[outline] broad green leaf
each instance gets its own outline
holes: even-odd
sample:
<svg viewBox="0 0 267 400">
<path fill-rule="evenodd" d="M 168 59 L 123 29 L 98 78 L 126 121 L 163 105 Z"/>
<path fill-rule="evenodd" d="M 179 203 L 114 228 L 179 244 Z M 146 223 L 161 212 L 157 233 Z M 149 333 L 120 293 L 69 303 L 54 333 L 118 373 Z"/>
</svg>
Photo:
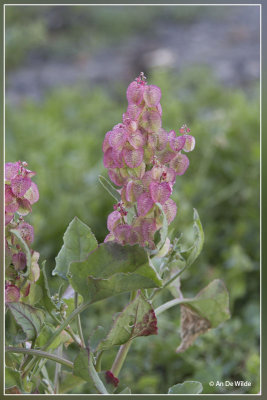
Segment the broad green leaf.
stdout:
<svg viewBox="0 0 267 400">
<path fill-rule="evenodd" d="M 31 340 L 37 337 L 40 331 L 43 324 L 45 315 L 43 311 L 26 304 L 18 302 L 13 302 L 9 303 L 6 303 L 16 321 L 21 327 L 27 336 L 27 340 Z"/>
<path fill-rule="evenodd" d="M 97 350 L 105 350 L 115 345 L 119 345 L 123 344 L 136 337 L 141 336 L 147 336 L 153 334 L 157 334 L 157 320 L 152 307 L 149 301 L 144 298 L 140 290 L 139 292 L 133 301 L 128 304 L 115 320 L 113 325 L 110 331 L 105 340 L 100 343 Z"/>
<path fill-rule="evenodd" d="M 204 234 L 201 222 L 198 213 L 196 209 L 194 209 L 194 222 L 193 226 L 194 232 L 194 242 L 192 246 L 192 247 L 187 250 L 181 252 L 182 255 L 186 261 L 187 266 L 189 266 L 193 264 L 193 263 L 201 253 L 204 242 Z"/>
<path fill-rule="evenodd" d="M 123 292 L 127 292 L 143 288 L 150 288 L 162 286 L 161 280 L 157 273 L 149 264 L 148 257 L 144 249 L 137 245 L 133 246 L 122 246 L 116 243 L 109 242 L 99 245 L 97 249 L 91 252 L 86 260 L 82 262 L 73 262 L 70 266 L 69 280 L 74 290 L 81 294 L 84 300 L 94 302 Z"/>
<path fill-rule="evenodd" d="M 168 393 L 169 394 L 198 394 L 202 393 L 203 389 L 203 387 L 201 383 L 196 381 L 186 381 L 180 384 L 177 384 L 169 388 Z"/>
<path fill-rule="evenodd" d="M 21 236 L 19 231 L 15 229 L 13 229 L 9 231 L 14 234 L 14 235 L 17 239 L 26 256 L 27 266 L 27 270 L 23 276 L 28 276 L 29 272 L 30 272 L 31 260 L 31 253 L 27 244 Z"/>
<path fill-rule="evenodd" d="M 224 283 L 220 279 L 215 279 L 207 286 L 203 289 L 192 299 L 186 300 L 184 304 L 190 305 L 200 316 L 209 320 L 212 328 L 216 328 L 220 324 L 226 320 L 230 318 L 229 303 L 229 295 Z"/>
<path fill-rule="evenodd" d="M 100 175 L 99 177 L 99 181 L 104 188 L 116 201 L 116 202 L 120 202 L 121 199 L 117 189 L 109 182 L 109 180 L 104 177 Z"/>
<path fill-rule="evenodd" d="M 12 368 L 6 367 L 5 370 L 5 389 L 8 389 L 12 387 L 16 386 L 19 388 L 21 388 L 21 379 L 20 372 Z"/>
<path fill-rule="evenodd" d="M 64 235 L 63 240 L 64 243 L 56 259 L 56 266 L 52 273 L 54 275 L 58 275 L 67 280 L 67 275 L 69 270 L 69 266 L 71 262 L 76 261 L 82 261 L 86 258 L 89 253 L 97 247 L 97 242 L 90 228 L 76 217 L 71 221 Z"/>
<path fill-rule="evenodd" d="M 39 304 L 45 308 L 48 312 L 52 312 L 52 311 L 57 309 L 57 308 L 56 304 L 52 300 L 49 288 L 48 283 L 46 268 L 46 262 L 44 261 L 40 269 L 40 276 L 37 282 L 40 287 L 41 287 L 42 291 L 42 296 L 40 300 L 39 299 Z"/>
<path fill-rule="evenodd" d="M 74 361 L 74 367 L 73 374 L 77 376 L 90 383 L 97 381 L 98 383 L 102 393 L 107 394 L 107 391 L 104 385 L 100 379 L 94 368 L 92 359 L 92 355 L 89 352 L 89 350 L 82 348 Z"/>
</svg>

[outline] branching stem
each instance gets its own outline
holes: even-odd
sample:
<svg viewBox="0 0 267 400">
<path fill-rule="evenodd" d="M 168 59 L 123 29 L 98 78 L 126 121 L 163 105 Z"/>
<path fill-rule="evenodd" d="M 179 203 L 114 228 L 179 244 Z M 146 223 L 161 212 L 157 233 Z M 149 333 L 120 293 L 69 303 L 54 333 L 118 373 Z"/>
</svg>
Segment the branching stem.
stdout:
<svg viewBox="0 0 267 400">
<path fill-rule="evenodd" d="M 33 355 L 37 357 L 46 358 L 61 364 L 72 369 L 73 369 L 73 363 L 70 361 L 58 356 L 59 355 L 52 354 L 44 351 L 33 349 L 18 348 L 12 347 L 6 347 L 5 351 L 7 352 L 16 353 L 23 353 Z"/>
</svg>

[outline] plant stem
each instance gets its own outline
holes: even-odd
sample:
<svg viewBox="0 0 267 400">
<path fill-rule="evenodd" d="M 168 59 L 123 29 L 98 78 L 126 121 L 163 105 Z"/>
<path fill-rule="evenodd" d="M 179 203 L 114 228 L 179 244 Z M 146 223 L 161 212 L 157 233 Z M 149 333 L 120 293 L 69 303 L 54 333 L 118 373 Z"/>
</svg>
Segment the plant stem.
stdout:
<svg viewBox="0 0 267 400">
<path fill-rule="evenodd" d="M 99 377 L 98 373 L 97 373 L 93 364 L 92 354 L 90 352 L 88 359 L 88 367 L 89 373 L 94 383 L 95 388 L 99 391 L 100 394 L 109 394 L 101 379 Z"/>
<path fill-rule="evenodd" d="M 157 316 L 166 310 L 178 304 L 184 303 L 188 301 L 188 299 L 183 299 L 185 298 L 180 299 L 174 299 L 165 303 L 157 308 L 156 307 L 155 312 L 156 316 Z"/>
<path fill-rule="evenodd" d="M 56 366 L 55 370 L 54 387 L 54 393 L 57 394 L 59 393 L 59 381 L 61 369 L 61 364 L 57 363 Z M 62 357 L 62 350 L 63 346 L 62 344 L 58 347 L 57 351 L 57 355 L 60 357 Z"/>
<path fill-rule="evenodd" d="M 126 357 L 132 342 L 130 339 L 128 342 L 127 342 L 123 345 L 121 345 L 113 364 L 111 368 L 111 371 L 115 377 L 118 377 L 119 374 Z"/>
<path fill-rule="evenodd" d="M 80 316 L 78 313 L 77 318 L 77 326 L 78 332 L 81 342 L 81 346 L 84 347 L 85 347 L 84 337 L 83 335 Z M 75 309 L 79 308 L 78 307 L 78 294 L 79 293 L 75 292 Z"/>
<path fill-rule="evenodd" d="M 6 347 L 6 352 L 19 353 L 23 353 L 33 355 L 37 357 L 46 358 L 61 364 L 72 369 L 73 369 L 73 363 L 70 361 L 58 356 L 54 354 L 50 354 L 50 353 L 39 350 L 31 349 L 20 348 L 10 347 Z"/>
<path fill-rule="evenodd" d="M 38 363 L 36 363 L 34 368 L 30 376 L 30 380 L 32 381 L 33 377 L 39 373 L 39 372 L 45 364 L 47 361 L 47 359 L 43 359 Z"/>
</svg>

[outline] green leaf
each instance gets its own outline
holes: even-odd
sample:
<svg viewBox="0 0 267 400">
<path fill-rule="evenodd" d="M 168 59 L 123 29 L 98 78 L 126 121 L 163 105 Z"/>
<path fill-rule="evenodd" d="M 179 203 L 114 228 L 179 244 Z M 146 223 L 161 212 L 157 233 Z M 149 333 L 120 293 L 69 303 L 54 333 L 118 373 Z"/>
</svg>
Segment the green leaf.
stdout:
<svg viewBox="0 0 267 400">
<path fill-rule="evenodd" d="M 69 280 L 74 290 L 81 294 L 84 300 L 94 302 L 123 292 L 127 292 L 143 288 L 150 288 L 162 286 L 162 282 L 156 271 L 149 265 L 148 257 L 144 249 L 137 245 L 133 246 L 122 246 L 116 243 L 110 242 L 101 244 L 96 250 L 91 252 L 86 260 L 82 262 L 73 262 L 70 266 Z"/>
<path fill-rule="evenodd" d="M 17 239 L 26 256 L 27 268 L 27 272 L 26 270 L 25 274 L 21 274 L 24 276 L 28 276 L 29 272 L 30 272 L 31 260 L 31 253 L 27 244 L 21 236 L 19 231 L 15 229 L 11 229 L 10 232 L 14 234 L 14 235 Z"/>
<path fill-rule="evenodd" d="M 21 388 L 21 381 L 20 372 L 15 370 L 15 369 L 7 367 L 5 367 L 5 389 L 9 389 L 15 386 L 16 386 L 19 388 Z"/>
<path fill-rule="evenodd" d="M 76 217 L 71 221 L 64 235 L 63 239 L 64 243 L 56 259 L 56 266 L 52 273 L 54 275 L 58 275 L 66 279 L 68 274 L 69 266 L 72 261 L 82 261 L 86 258 L 89 253 L 97 247 L 97 242 L 90 228 Z"/>
<path fill-rule="evenodd" d="M 120 202 L 120 199 L 121 201 L 120 195 L 115 187 L 104 177 L 100 175 L 99 177 L 99 181 L 101 184 L 105 189 L 116 201 L 116 202 Z"/>
<path fill-rule="evenodd" d="M 203 389 L 203 387 L 201 383 L 196 381 L 186 381 L 180 384 L 177 384 L 169 388 L 168 393 L 169 394 L 198 394 L 202 393 Z"/>
<path fill-rule="evenodd" d="M 42 296 L 40 300 L 39 301 L 39 305 L 43 306 L 48 312 L 52 312 L 52 311 L 57 309 L 57 308 L 56 304 L 52 300 L 49 288 L 47 276 L 46 266 L 46 262 L 44 261 L 40 269 L 40 276 L 37 282 L 40 287 L 41 287 L 42 291 Z"/>
<path fill-rule="evenodd" d="M 141 294 L 140 290 L 137 295 L 133 301 L 128 304 L 115 320 L 113 325 L 110 331 L 105 340 L 100 343 L 97 350 L 105 350 L 115 345 L 120 345 L 125 343 L 139 336 L 147 336 L 153 334 L 157 334 L 157 322 L 155 314 L 150 302 Z"/>
<path fill-rule="evenodd" d="M 40 331 L 44 321 L 45 316 L 43 311 L 26 304 L 18 302 L 11 302 L 6 304 L 10 310 L 17 323 L 21 326 L 26 335 L 28 340 L 32 340 L 37 337 Z"/>
<path fill-rule="evenodd" d="M 192 247 L 186 250 L 181 252 L 182 255 L 186 261 L 187 266 L 191 266 L 200 254 L 202 250 L 204 242 L 204 233 L 200 219 L 198 213 L 196 209 L 194 209 L 194 222 L 193 226 L 194 232 L 194 243 Z"/>
<path fill-rule="evenodd" d="M 184 304 L 190 305 L 200 316 L 209 320 L 212 328 L 216 328 L 220 324 L 230 318 L 229 303 L 229 295 L 224 283 L 220 279 L 215 279 L 207 286 L 203 289 L 192 299 L 186 300 Z"/>
</svg>

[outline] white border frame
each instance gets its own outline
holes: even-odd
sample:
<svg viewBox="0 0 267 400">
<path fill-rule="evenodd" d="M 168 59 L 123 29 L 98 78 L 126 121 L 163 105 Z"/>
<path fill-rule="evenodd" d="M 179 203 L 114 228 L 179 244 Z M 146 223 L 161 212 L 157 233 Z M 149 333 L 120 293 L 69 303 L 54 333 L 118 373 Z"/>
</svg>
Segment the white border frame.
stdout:
<svg viewBox="0 0 267 400">
<path fill-rule="evenodd" d="M 147 7 L 156 6 L 160 7 L 171 6 L 200 6 L 198 7 L 207 6 L 247 6 L 260 7 L 260 194 L 260 272 L 260 392 L 256 394 L 225 393 L 217 394 L 216 393 L 208 394 L 202 393 L 197 396 L 260 396 L 262 393 L 262 3 L 254 4 L 245 4 L 247 3 L 240 4 L 236 3 L 230 4 L 220 3 L 222 4 L 211 4 L 207 3 L 201 4 L 196 3 L 182 4 L 173 4 L 171 3 L 163 4 L 87 4 L 78 3 L 78 4 L 73 3 L 37 4 L 28 4 L 30 3 L 20 4 L 15 3 L 9 4 L 4 3 L 3 6 L 3 101 L 3 125 L 4 137 L 3 142 L 4 164 L 5 162 L 5 71 L 5 7 L 20 6 L 45 6 L 49 7 L 58 6 L 95 6 L 99 7 L 108 6 L 125 6 L 129 7 L 134 6 L 149 6 Z M 105 396 L 107 395 L 95 394 L 30 394 L 30 396 L 70 396 L 74 397 L 79 396 Z M 173 394 L 132 394 L 123 396 L 195 396 L 192 394 L 185 394 L 181 395 Z M 3 322 L 3 339 L 5 336 L 5 319 Z M 3 205 L 4 203 L 4 178 L 3 180 Z M 3 396 L 14 396 L 14 394 L 5 394 L 3 391 Z M 4 343 L 3 346 L 4 362 L 5 364 L 5 354 Z M 120 396 L 120 394 L 108 394 L 111 396 Z M 5 304 L 4 291 L 3 289 L 3 304 Z M 5 228 L 3 223 L 3 238 Z M 3 283 L 4 281 L 4 267 L 3 269 Z M 4 374 L 4 384 L 5 382 L 5 372 Z M 24 396 L 24 394 L 20 394 L 19 396 Z"/>
</svg>

